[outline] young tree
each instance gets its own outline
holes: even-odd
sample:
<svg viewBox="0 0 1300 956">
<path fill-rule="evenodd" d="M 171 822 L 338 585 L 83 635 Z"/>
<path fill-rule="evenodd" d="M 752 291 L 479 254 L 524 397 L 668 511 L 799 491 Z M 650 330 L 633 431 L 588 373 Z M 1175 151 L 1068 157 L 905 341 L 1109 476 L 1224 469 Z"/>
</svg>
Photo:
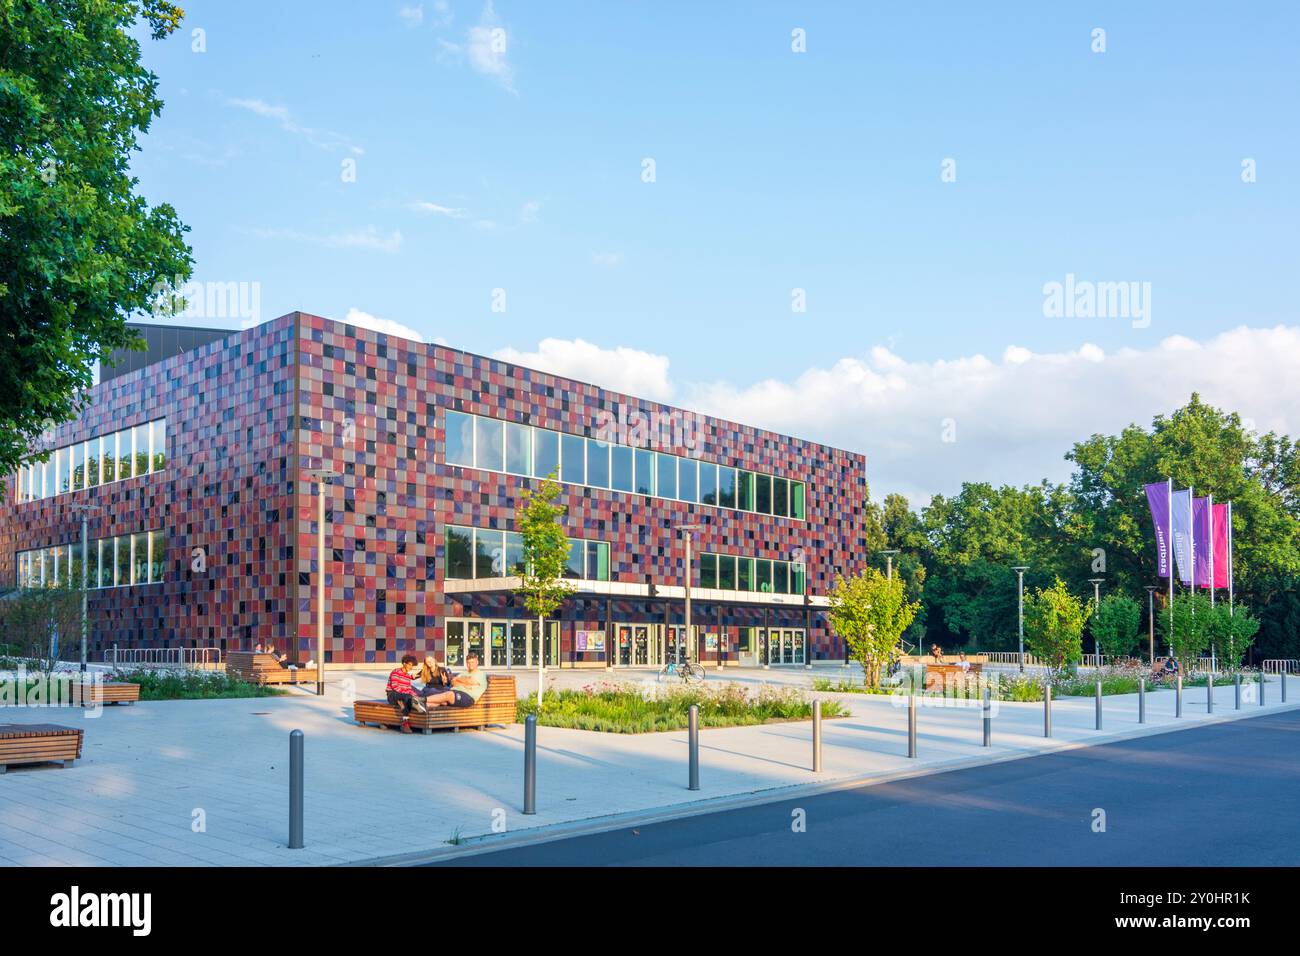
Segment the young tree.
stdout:
<svg viewBox="0 0 1300 956">
<path fill-rule="evenodd" d="M 150 308 L 161 287 L 189 279 L 192 263 L 184 227 L 169 204 L 150 206 L 137 193 L 129 162 L 139 137 L 162 110 L 157 77 L 142 65 L 140 45 L 132 32 L 140 20 L 147 21 L 153 38 L 162 39 L 178 28 L 183 11 L 163 0 L 0 0 L 0 248 L 0 452 L 0 474 L 10 473 L 48 426 L 75 417 L 92 380 L 92 363 L 139 341 L 124 325 L 129 314 Z"/>
<path fill-rule="evenodd" d="M 1213 608 L 1210 634 L 1217 656 L 1224 661 L 1229 671 L 1239 670 L 1246 654 L 1253 642 L 1253 638 L 1260 627 L 1260 622 L 1243 607 L 1236 607 L 1231 613 L 1227 604 L 1217 603 Z"/>
<path fill-rule="evenodd" d="M 1189 669 L 1209 648 L 1216 624 L 1216 617 L 1207 595 L 1202 592 L 1178 594 L 1173 603 L 1172 616 L 1173 632 L 1170 636 L 1170 613 L 1162 616 L 1159 625 L 1164 636 L 1184 673 L 1189 673 Z"/>
<path fill-rule="evenodd" d="M 897 577 L 891 580 L 875 568 L 868 568 L 861 573 L 848 579 L 838 578 L 829 598 L 828 618 L 835 633 L 845 641 L 853 658 L 862 664 L 866 686 L 878 686 L 882 667 L 886 664 L 919 609 L 919 603 L 906 600 L 904 580 Z"/>
<path fill-rule="evenodd" d="M 1129 596 L 1115 594 L 1104 597 L 1092 617 L 1090 624 L 1090 631 L 1104 655 L 1116 658 L 1128 656 L 1136 648 L 1141 622 L 1141 605 Z"/>
<path fill-rule="evenodd" d="M 15 646 L 19 655 L 28 661 L 28 666 L 36 671 L 48 673 L 53 671 L 64 651 L 71 643 L 79 645 L 82 625 L 81 591 L 71 588 L 35 588 L 21 591 L 3 602 L 3 608 L 0 612 L 0 623 L 7 642 Z"/>
<path fill-rule="evenodd" d="M 1082 660 L 1082 632 L 1091 607 L 1091 602 L 1084 602 L 1071 593 L 1059 576 L 1051 588 L 1037 590 L 1025 600 L 1025 642 L 1032 653 L 1049 662 L 1054 669 L 1063 670 L 1068 664 Z"/>
<path fill-rule="evenodd" d="M 538 679 L 538 710 L 540 714 L 543 698 L 545 649 L 544 619 L 561 605 L 574 588 L 563 577 L 569 553 L 569 543 L 560 522 L 567 508 L 554 502 L 562 491 L 551 474 L 541 485 L 524 493 L 519 503 L 515 524 L 522 539 L 524 574 L 516 592 L 523 596 L 526 608 L 537 617 Z"/>
</svg>

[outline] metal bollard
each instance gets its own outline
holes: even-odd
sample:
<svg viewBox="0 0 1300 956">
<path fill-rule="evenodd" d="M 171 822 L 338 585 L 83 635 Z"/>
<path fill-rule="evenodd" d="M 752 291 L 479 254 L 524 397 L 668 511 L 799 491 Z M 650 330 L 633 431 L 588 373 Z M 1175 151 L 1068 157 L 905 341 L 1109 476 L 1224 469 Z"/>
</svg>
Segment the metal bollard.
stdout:
<svg viewBox="0 0 1300 956">
<path fill-rule="evenodd" d="M 1240 710 L 1241 708 L 1241 676 L 1239 672 L 1234 677 L 1234 698 L 1235 708 L 1233 709 Z"/>
<path fill-rule="evenodd" d="M 1050 683 L 1044 685 L 1045 694 L 1044 701 L 1044 737 L 1049 739 L 1052 735 L 1052 714 L 1051 710 L 1052 696 L 1052 691 Z"/>
<path fill-rule="evenodd" d="M 1265 706 L 1265 674 L 1262 667 L 1259 673 L 1259 702 L 1261 707 Z"/>
<path fill-rule="evenodd" d="M 1176 677 L 1176 717 L 1181 717 L 1182 713 L 1182 679 L 1181 674 Z"/>
<path fill-rule="evenodd" d="M 1140 724 L 1146 723 L 1146 701 L 1145 697 L 1146 693 L 1145 679 L 1140 677 L 1139 684 L 1138 719 Z"/>
<path fill-rule="evenodd" d="M 303 826 L 304 806 L 304 733 L 296 729 L 290 735 L 290 815 L 288 849 L 299 849 L 304 847 L 304 830 Z"/>
<path fill-rule="evenodd" d="M 908 758 L 915 758 L 917 755 L 917 725 L 916 702 L 915 695 L 909 695 L 908 714 Z"/>
<path fill-rule="evenodd" d="M 1097 681 L 1095 685 L 1095 709 L 1096 713 L 1095 728 L 1100 731 L 1103 727 L 1102 698 L 1102 681 Z"/>
<path fill-rule="evenodd" d="M 536 812 L 536 761 L 537 717 L 533 714 L 529 714 L 525 721 L 524 780 L 524 801 L 523 814 L 533 816 Z"/>
<path fill-rule="evenodd" d="M 983 746 L 987 747 L 991 746 L 991 692 L 987 687 L 984 692 L 983 707 Z"/>
<path fill-rule="evenodd" d="M 1280 680 L 1281 684 L 1281 703 L 1287 703 L 1287 673 L 1284 668 L 1281 672 Z"/>
<path fill-rule="evenodd" d="M 1213 672 L 1207 673 L 1207 714 L 1213 714 L 1214 710 L 1214 701 L 1213 697 L 1214 687 Z"/>
<path fill-rule="evenodd" d="M 818 773 L 822 771 L 822 724 L 821 701 L 816 699 L 813 703 L 813 772 Z"/>
<path fill-rule="evenodd" d="M 699 775 L 699 746 L 698 705 L 691 705 L 689 712 L 689 775 L 688 790 L 695 791 L 700 790 Z"/>
</svg>

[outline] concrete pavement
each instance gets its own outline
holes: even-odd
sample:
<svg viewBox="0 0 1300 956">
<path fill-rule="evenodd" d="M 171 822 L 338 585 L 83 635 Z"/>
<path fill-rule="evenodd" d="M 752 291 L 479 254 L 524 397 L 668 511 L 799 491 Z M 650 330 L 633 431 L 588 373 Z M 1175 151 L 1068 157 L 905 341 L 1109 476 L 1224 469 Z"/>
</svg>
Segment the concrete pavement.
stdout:
<svg viewBox="0 0 1300 956">
<path fill-rule="evenodd" d="M 350 704 L 354 696 L 379 696 L 384 672 L 351 672 L 332 682 L 324 699 L 296 689 L 287 697 L 239 700 L 156 702 L 105 709 L 100 717 L 36 708 L 5 708 L 0 721 L 76 723 L 86 728 L 85 756 L 74 769 L 17 768 L 0 778 L 0 864 L 301 865 L 438 858 L 505 841 L 527 840 L 786 797 L 793 787 L 839 788 L 1018 757 L 1233 718 L 1232 686 L 1216 688 L 1216 715 L 1207 716 L 1204 689 L 1186 691 L 1184 717 L 1175 722 L 1172 691 L 1149 694 L 1148 725 L 1136 724 L 1136 696 L 1106 698 L 1105 731 L 1094 731 L 1091 699 L 1056 701 L 1053 740 L 1042 739 L 1042 704 L 1000 704 L 994 720 L 992 748 L 982 748 L 979 705 L 921 707 L 919 758 L 906 757 L 906 711 L 889 698 L 839 694 L 852 716 L 824 723 L 824 772 L 812 775 L 809 722 L 702 731 L 702 791 L 686 790 L 686 732 L 616 735 L 540 727 L 537 816 L 522 816 L 522 727 L 415 737 L 353 725 Z M 306 849 L 287 851 L 287 734 L 297 727 L 306 733 Z M 809 671 L 751 671 L 725 675 L 744 682 L 809 683 Z M 583 685 L 611 678 L 605 672 L 561 671 L 556 680 Z M 1267 713 L 1282 710 L 1275 679 L 1269 686 Z M 618 673 L 617 679 L 652 680 L 651 671 Z M 811 672 L 836 677 L 841 668 L 831 665 Z M 520 692 L 529 692 L 528 675 L 520 673 Z"/>
</svg>

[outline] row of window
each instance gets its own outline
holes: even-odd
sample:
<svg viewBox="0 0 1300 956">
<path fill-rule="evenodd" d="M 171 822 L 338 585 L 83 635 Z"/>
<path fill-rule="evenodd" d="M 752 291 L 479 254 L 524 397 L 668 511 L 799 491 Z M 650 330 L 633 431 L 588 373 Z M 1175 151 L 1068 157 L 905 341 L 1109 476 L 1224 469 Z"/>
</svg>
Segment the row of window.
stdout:
<svg viewBox="0 0 1300 956">
<path fill-rule="evenodd" d="M 806 516 L 806 490 L 802 482 L 686 458 L 448 410 L 446 420 L 445 463 L 542 479 L 554 473 L 562 482 L 804 520 Z"/>
<path fill-rule="evenodd" d="M 714 589 L 765 592 L 784 594 L 805 594 L 805 564 L 794 562 L 704 553 L 700 557 L 699 586 L 703 589 Z"/>
<path fill-rule="evenodd" d="M 82 542 L 17 553 L 17 585 L 21 588 L 62 587 L 82 588 L 98 589 L 155 583 L 162 580 L 165 566 L 166 545 L 164 531 L 158 530 L 115 537 L 89 540 L 84 555 Z"/>
<path fill-rule="evenodd" d="M 34 461 L 20 466 L 17 478 L 17 498 L 19 502 L 32 501 L 103 485 L 164 469 L 166 462 L 166 420 L 160 419 L 52 451 L 46 462 Z"/>
<path fill-rule="evenodd" d="M 445 548 L 445 578 L 458 579 L 522 576 L 525 572 L 522 536 L 516 532 L 450 526 L 446 527 Z M 610 580 L 610 550 L 607 542 L 569 538 L 570 550 L 564 574 L 565 578 L 605 581 Z"/>
</svg>

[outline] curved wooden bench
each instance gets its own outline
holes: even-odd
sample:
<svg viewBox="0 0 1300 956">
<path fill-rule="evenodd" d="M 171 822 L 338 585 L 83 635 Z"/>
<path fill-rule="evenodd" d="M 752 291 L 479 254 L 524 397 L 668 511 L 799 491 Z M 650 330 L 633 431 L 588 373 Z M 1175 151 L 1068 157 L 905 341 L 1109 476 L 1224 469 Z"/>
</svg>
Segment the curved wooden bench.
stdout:
<svg viewBox="0 0 1300 956">
<path fill-rule="evenodd" d="M 272 654 L 243 651 L 231 651 L 227 656 L 226 668 L 227 672 L 250 682 L 262 685 L 270 685 L 309 682 L 313 683 L 317 681 L 317 671 L 315 667 L 309 668 L 298 667 L 295 671 L 282 666 Z"/>
<path fill-rule="evenodd" d="M 122 703 L 133 704 L 139 700 L 140 694 L 140 685 L 126 682 L 100 682 L 83 684 L 81 698 L 82 706 L 95 706 L 105 704 L 117 704 Z"/>
<path fill-rule="evenodd" d="M 454 732 L 463 727 L 485 728 L 490 725 L 508 725 L 516 722 L 517 706 L 515 677 L 508 675 L 489 675 L 487 690 L 472 707 L 441 706 L 429 708 L 428 714 L 413 710 L 410 716 L 410 727 L 430 735 L 434 729 L 450 729 Z M 386 700 L 359 700 L 354 703 L 354 718 L 358 725 L 397 726 L 402 722 L 400 711 Z"/>
<path fill-rule="evenodd" d="M 0 728 L 0 773 L 7 772 L 8 766 L 13 765 L 52 762 L 61 762 L 64 768 L 71 767 L 81 755 L 83 736 L 83 730 L 50 724 L 2 724 Z"/>
</svg>

